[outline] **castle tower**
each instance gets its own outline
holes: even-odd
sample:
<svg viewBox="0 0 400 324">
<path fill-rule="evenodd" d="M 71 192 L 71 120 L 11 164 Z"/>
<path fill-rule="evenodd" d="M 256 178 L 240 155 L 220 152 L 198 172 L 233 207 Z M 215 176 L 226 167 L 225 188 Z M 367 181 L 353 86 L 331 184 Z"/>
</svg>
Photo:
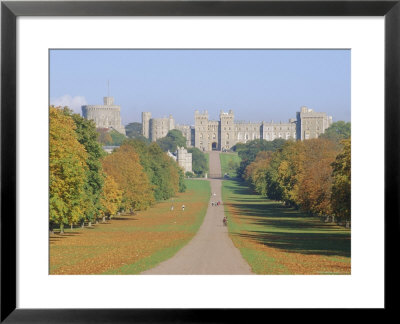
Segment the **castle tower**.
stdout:
<svg viewBox="0 0 400 324">
<path fill-rule="evenodd" d="M 114 104 L 114 98 L 108 96 L 103 98 L 103 105 L 88 105 L 82 106 L 82 114 L 84 118 L 91 120 L 95 122 L 97 128 L 110 128 L 114 129 L 122 134 L 126 135 L 125 129 L 121 122 L 120 111 L 120 106 Z"/>
<path fill-rule="evenodd" d="M 177 161 L 180 167 L 181 166 L 184 170 L 186 172 L 193 172 L 192 169 L 192 153 L 188 153 L 186 149 L 182 147 L 178 147 L 177 150 Z"/>
<path fill-rule="evenodd" d="M 229 109 L 229 112 L 223 112 L 221 109 L 220 116 L 220 149 L 223 150 L 228 150 L 236 144 L 235 132 L 234 115 L 233 111 Z"/>
<path fill-rule="evenodd" d="M 297 139 L 303 140 L 308 139 L 318 138 L 320 134 L 324 133 L 327 128 L 332 124 L 332 117 L 327 115 L 325 112 L 314 112 L 313 109 L 304 106 L 299 110 L 301 111 L 296 113 L 297 117 L 297 121 L 296 125 L 297 127 L 296 131 Z"/>
<path fill-rule="evenodd" d="M 175 123 L 172 115 L 169 115 L 168 122 L 168 130 L 172 130 L 175 129 Z"/>
<path fill-rule="evenodd" d="M 142 135 L 147 138 L 150 138 L 150 127 L 151 113 L 149 112 L 142 112 Z"/>
<path fill-rule="evenodd" d="M 207 110 L 202 113 L 197 110 L 195 112 L 195 147 L 199 148 L 200 150 L 205 151 L 209 150 L 208 130 L 208 126 L 209 120 Z"/>
</svg>

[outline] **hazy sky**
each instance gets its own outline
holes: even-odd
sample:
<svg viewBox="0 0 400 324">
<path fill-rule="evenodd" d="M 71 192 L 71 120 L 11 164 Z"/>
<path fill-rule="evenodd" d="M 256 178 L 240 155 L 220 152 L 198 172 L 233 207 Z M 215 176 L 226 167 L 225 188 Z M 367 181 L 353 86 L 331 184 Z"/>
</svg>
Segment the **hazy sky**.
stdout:
<svg viewBox="0 0 400 324">
<path fill-rule="evenodd" d="M 67 105 L 77 112 L 81 112 L 80 106 L 84 104 L 101 104 L 108 91 L 107 82 L 110 82 L 110 96 L 113 96 L 116 104 L 121 106 L 121 116 L 124 125 L 136 121 L 141 122 L 141 111 L 150 111 L 153 117 L 163 117 L 172 114 L 177 123 L 194 124 L 194 110 L 208 110 L 210 119 L 217 120 L 221 109 L 225 111 L 233 109 L 236 120 L 257 121 L 286 121 L 295 117 L 301 106 L 305 106 L 332 116 L 334 121 L 342 120 L 350 121 L 351 90 L 350 85 L 350 50 L 52 50 L 50 54 L 50 104 Z"/>
</svg>

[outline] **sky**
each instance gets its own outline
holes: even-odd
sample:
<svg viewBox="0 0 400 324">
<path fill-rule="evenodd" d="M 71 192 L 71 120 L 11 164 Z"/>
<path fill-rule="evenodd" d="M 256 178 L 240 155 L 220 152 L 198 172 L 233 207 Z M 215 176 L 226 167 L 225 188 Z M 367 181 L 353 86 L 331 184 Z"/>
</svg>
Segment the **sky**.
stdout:
<svg viewBox="0 0 400 324">
<path fill-rule="evenodd" d="M 50 103 L 59 106 L 68 106 L 76 112 L 81 113 L 81 106 L 87 104 L 94 105 L 103 103 L 103 97 L 109 95 L 113 97 L 115 104 L 121 106 L 121 118 L 124 125 L 134 122 L 141 122 L 141 112 L 148 111 L 152 113 L 152 117 L 165 117 L 172 114 L 177 124 L 194 124 L 194 110 L 208 110 L 210 119 L 219 120 L 220 111 L 234 110 L 235 120 L 246 121 L 262 121 L 287 122 L 289 118 L 294 118 L 302 105 L 319 112 L 324 112 L 333 117 L 333 121 L 350 121 L 351 87 L 351 54 L 350 50 L 124 50 L 50 50 Z"/>
</svg>

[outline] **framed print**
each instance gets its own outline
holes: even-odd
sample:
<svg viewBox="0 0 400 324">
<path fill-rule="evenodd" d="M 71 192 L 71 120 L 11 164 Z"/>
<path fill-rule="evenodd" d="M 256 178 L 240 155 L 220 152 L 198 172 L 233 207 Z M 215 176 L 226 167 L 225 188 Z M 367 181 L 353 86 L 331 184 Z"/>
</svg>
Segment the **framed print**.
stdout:
<svg viewBox="0 0 400 324">
<path fill-rule="evenodd" d="M 357 308 L 394 309 L 392 295 L 398 282 L 392 260 L 399 230 L 398 217 L 400 4 L 396 1 L 263 1 L 92 1 L 2 2 L 1 189 L 1 320 L 7 322 L 136 322 L 200 321 L 223 322 L 277 308 Z M 209 246 L 210 235 L 221 238 Z M 251 142 L 265 146 L 253 150 Z"/>
</svg>

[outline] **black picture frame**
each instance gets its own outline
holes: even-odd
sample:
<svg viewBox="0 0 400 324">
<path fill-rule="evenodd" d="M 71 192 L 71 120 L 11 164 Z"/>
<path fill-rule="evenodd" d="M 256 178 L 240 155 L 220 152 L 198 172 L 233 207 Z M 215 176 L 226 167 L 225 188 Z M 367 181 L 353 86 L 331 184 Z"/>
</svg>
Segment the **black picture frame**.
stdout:
<svg viewBox="0 0 400 324">
<path fill-rule="evenodd" d="M 385 16 L 385 197 L 385 311 L 394 310 L 397 305 L 395 295 L 399 282 L 396 267 L 394 263 L 398 256 L 397 250 L 400 225 L 399 164 L 400 148 L 399 144 L 400 108 L 400 0 L 361 1 L 351 0 L 347 1 L 321 0 L 308 1 L 263 0 L 259 1 L 105 1 L 5 1 L 1 3 L 1 296 L 1 322 L 10 323 L 75 323 L 182 322 L 235 322 L 243 316 L 257 318 L 265 310 L 223 309 L 101 309 L 16 309 L 16 193 L 17 189 L 16 182 L 16 112 L 16 19 L 20 16 Z"/>
</svg>

